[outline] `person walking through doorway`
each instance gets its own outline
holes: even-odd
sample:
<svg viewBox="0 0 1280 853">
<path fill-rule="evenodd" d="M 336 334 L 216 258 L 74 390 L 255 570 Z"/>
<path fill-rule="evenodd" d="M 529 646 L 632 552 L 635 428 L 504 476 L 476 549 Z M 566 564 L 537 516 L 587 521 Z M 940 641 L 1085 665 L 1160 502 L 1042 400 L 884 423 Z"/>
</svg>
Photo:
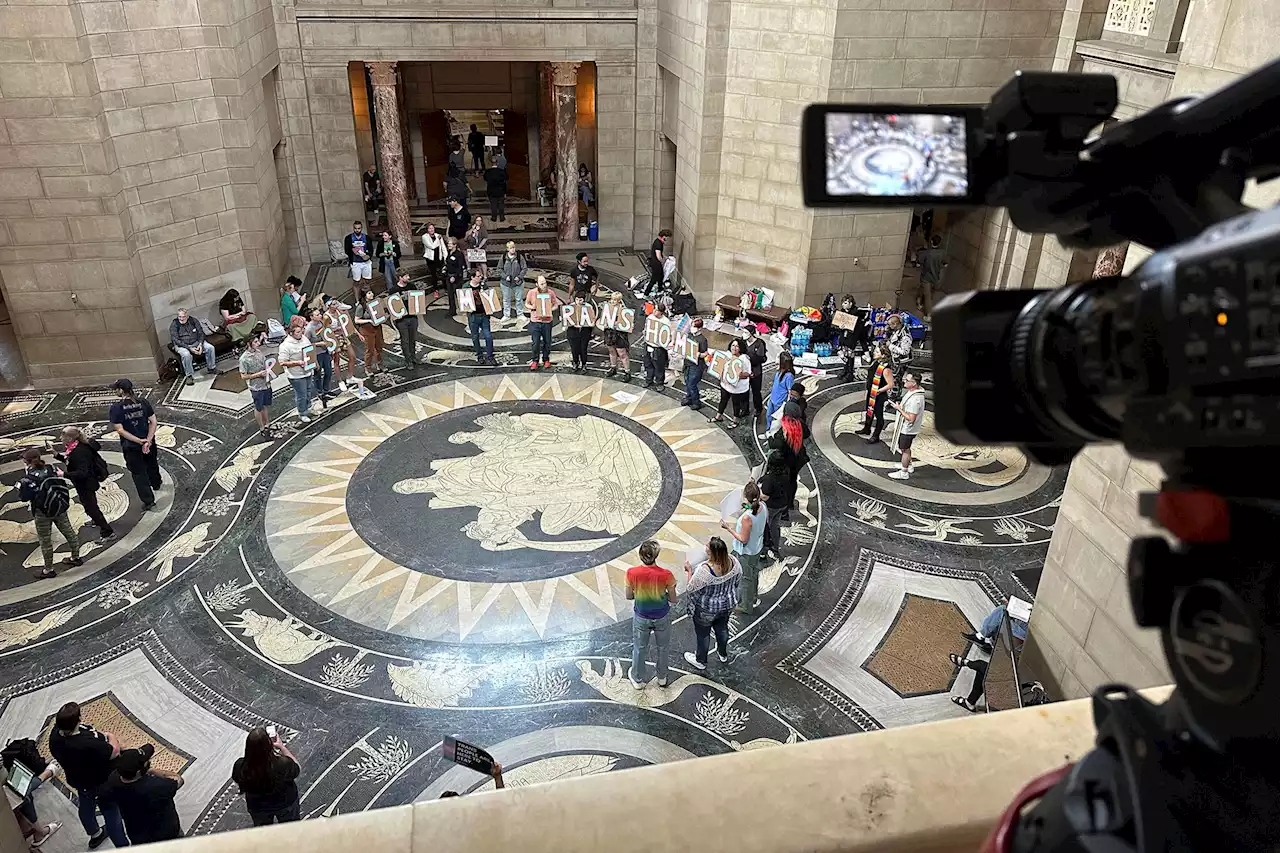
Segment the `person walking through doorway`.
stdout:
<svg viewBox="0 0 1280 853">
<path fill-rule="evenodd" d="M 476 173 L 483 173 L 485 169 L 485 134 L 478 129 L 477 124 L 471 124 L 467 140 L 467 146 L 472 156 L 473 168 Z"/>
<path fill-rule="evenodd" d="M 154 409 L 147 399 L 137 397 L 131 379 L 119 378 L 112 386 L 119 398 L 110 408 L 109 419 L 120 439 L 121 450 L 144 510 L 151 510 L 155 505 L 156 500 L 154 492 L 162 486 L 157 447 L 154 442 L 157 425 Z"/>
</svg>

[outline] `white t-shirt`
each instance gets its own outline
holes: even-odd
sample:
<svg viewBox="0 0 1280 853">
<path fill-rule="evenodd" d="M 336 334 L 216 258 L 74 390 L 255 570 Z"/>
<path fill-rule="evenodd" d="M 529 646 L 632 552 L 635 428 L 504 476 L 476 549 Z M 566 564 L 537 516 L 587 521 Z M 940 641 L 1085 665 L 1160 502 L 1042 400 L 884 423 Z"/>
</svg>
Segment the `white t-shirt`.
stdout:
<svg viewBox="0 0 1280 853">
<path fill-rule="evenodd" d="M 744 355 L 728 361 L 723 368 L 721 387 L 726 391 L 734 394 L 743 393 L 749 390 L 751 366 L 750 359 Z M 736 379 L 729 378 L 735 376 L 739 377 Z"/>
<path fill-rule="evenodd" d="M 901 434 L 915 435 L 919 433 L 924 420 L 923 415 L 926 403 L 926 397 L 923 389 L 916 389 L 905 393 L 899 405 L 899 411 L 915 415 L 915 422 L 908 422 L 908 418 L 902 417 Z"/>
<path fill-rule="evenodd" d="M 296 339 L 291 335 L 286 335 L 279 348 L 278 358 L 282 362 L 303 362 L 303 350 L 311 344 L 305 339 Z M 292 379 L 298 379 L 310 376 L 311 372 L 300 366 L 289 366 L 285 368 L 287 376 Z"/>
</svg>

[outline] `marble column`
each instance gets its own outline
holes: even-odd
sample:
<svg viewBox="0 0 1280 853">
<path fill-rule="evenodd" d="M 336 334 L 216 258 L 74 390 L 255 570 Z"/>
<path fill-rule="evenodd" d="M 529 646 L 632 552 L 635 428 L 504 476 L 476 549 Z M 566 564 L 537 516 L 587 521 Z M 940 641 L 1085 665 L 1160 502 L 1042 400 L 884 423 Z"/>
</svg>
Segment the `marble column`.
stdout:
<svg viewBox="0 0 1280 853">
<path fill-rule="evenodd" d="M 370 62 L 365 64 L 369 70 L 373 90 L 379 164 L 390 229 L 405 255 L 412 252 L 413 245 L 400 117 L 397 95 L 396 62 Z"/>
<path fill-rule="evenodd" d="M 579 233 L 577 175 L 578 169 L 576 91 L 579 62 L 553 62 L 552 69 L 554 89 L 557 174 L 558 238 L 562 241 L 576 241 L 581 239 Z"/>
<path fill-rule="evenodd" d="M 539 146 L 538 167 L 538 180 L 549 179 L 555 155 L 555 103 L 553 89 L 551 63 L 541 62 L 538 65 L 538 102 L 539 116 L 538 139 Z"/>
<path fill-rule="evenodd" d="M 1097 278 L 1120 275 L 1123 271 L 1129 244 L 1126 242 L 1106 249 L 1100 252 L 1094 265 L 1093 277 Z"/>
</svg>

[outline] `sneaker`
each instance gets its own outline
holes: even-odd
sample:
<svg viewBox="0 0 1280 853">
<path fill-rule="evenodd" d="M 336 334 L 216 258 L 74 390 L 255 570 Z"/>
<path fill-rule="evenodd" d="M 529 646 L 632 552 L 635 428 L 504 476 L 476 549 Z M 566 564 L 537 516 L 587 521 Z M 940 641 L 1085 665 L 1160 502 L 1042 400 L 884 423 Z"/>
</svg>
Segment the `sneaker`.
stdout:
<svg viewBox="0 0 1280 853">
<path fill-rule="evenodd" d="M 699 671 L 706 671 L 706 665 L 699 662 L 693 652 L 684 652 L 684 658 L 687 663 Z"/>
<path fill-rule="evenodd" d="M 717 651 L 717 656 L 720 662 L 726 664 L 730 661 L 730 657 L 727 655 L 720 655 Z"/>
<path fill-rule="evenodd" d="M 908 470 L 907 468 L 908 473 L 914 473 L 916 469 L 916 467 L 913 462 L 913 464 L 909 465 Z"/>
<path fill-rule="evenodd" d="M 104 843 L 107 839 L 107 834 L 105 828 L 100 830 L 88 840 L 88 845 L 89 849 L 96 849 Z"/>
<path fill-rule="evenodd" d="M 530 362 L 529 367 L 531 371 L 536 371 L 539 369 L 540 365 L 538 361 L 535 360 Z"/>
<path fill-rule="evenodd" d="M 117 534 L 113 531 L 107 531 L 101 534 L 97 542 L 104 545 L 113 541 L 117 538 Z"/>
<path fill-rule="evenodd" d="M 193 386 L 195 383 L 194 376 L 187 376 L 185 379 L 185 385 L 189 386 Z"/>
<path fill-rule="evenodd" d="M 552 365 L 551 361 L 544 359 L 541 366 L 545 369 L 551 369 Z"/>
<path fill-rule="evenodd" d="M 654 383 L 650 380 L 646 380 L 644 387 L 646 389 L 650 389 L 654 387 Z"/>
<path fill-rule="evenodd" d="M 888 478 L 898 480 L 908 480 L 910 475 L 908 471 L 900 468 L 888 474 Z"/>
<path fill-rule="evenodd" d="M 645 683 L 637 680 L 635 676 L 629 673 L 629 679 L 631 683 L 636 690 L 643 690 Z"/>
<path fill-rule="evenodd" d="M 668 679 L 658 679 L 658 686 L 661 688 L 666 688 L 668 685 Z"/>
<path fill-rule="evenodd" d="M 344 393 L 348 391 L 348 387 L 345 381 L 339 380 L 338 385 L 339 393 Z"/>
<path fill-rule="evenodd" d="M 617 375 L 618 371 L 616 367 L 611 366 L 606 373 L 606 377 L 612 377 Z"/>
<path fill-rule="evenodd" d="M 626 382 L 630 382 L 631 375 L 629 371 L 623 371 L 620 375 L 620 380 Z"/>
<path fill-rule="evenodd" d="M 299 416 L 299 421 L 305 424 L 308 424 L 312 422 L 312 420 L 309 416 L 305 415 Z"/>
<path fill-rule="evenodd" d="M 149 511 L 154 509 L 157 503 L 153 502 L 144 504 L 141 511 Z"/>
</svg>

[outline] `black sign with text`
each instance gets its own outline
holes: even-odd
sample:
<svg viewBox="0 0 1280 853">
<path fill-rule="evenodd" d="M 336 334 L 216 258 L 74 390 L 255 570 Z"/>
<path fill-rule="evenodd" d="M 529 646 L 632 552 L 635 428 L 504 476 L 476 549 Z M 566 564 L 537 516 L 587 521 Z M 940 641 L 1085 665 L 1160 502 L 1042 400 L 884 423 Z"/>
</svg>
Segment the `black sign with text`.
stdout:
<svg viewBox="0 0 1280 853">
<path fill-rule="evenodd" d="M 443 744 L 443 751 L 445 758 L 465 767 L 486 775 L 492 775 L 495 763 L 493 757 L 483 749 L 472 744 L 457 739 L 451 736 L 445 736 Z"/>
</svg>

